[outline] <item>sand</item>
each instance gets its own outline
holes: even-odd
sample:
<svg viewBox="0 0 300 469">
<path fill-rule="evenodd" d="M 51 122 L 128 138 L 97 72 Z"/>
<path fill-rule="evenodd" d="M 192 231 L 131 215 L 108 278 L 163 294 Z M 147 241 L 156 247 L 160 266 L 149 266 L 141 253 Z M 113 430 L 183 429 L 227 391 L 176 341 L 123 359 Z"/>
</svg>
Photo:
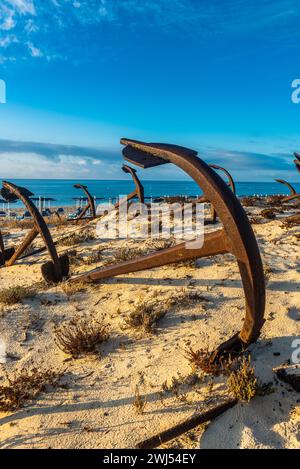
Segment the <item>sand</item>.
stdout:
<svg viewBox="0 0 300 469">
<path fill-rule="evenodd" d="M 0 412 L 0 448 L 132 448 L 139 441 L 165 429 L 228 395 L 224 377 L 212 377 L 192 368 L 186 356 L 187 349 L 207 348 L 211 350 L 240 329 L 244 313 L 244 297 L 236 261 L 231 255 L 217 256 L 197 261 L 195 265 L 174 265 L 115 278 L 96 285 L 87 285 L 86 290 L 67 297 L 60 285 L 47 288 L 41 284 L 40 264 L 48 260 L 47 254 L 20 261 L 14 266 L 0 270 L 0 289 L 13 285 L 38 285 L 36 297 L 11 306 L 0 305 L 1 339 L 6 343 L 6 363 L 0 367 L 0 385 L 5 383 L 5 370 L 9 373 L 34 366 L 63 372 L 60 387 L 51 387 L 15 412 Z M 255 398 L 249 403 L 241 403 L 215 420 L 188 433 L 163 446 L 177 448 L 300 448 L 300 396 L 290 386 L 275 379 L 273 369 L 291 359 L 293 339 L 300 338 L 300 271 L 299 227 L 284 228 L 280 219 L 294 211 L 286 211 L 276 219 L 253 225 L 259 244 L 267 276 L 266 322 L 258 342 L 250 347 L 252 359 L 258 377 L 265 383 L 272 382 L 273 393 Z M 100 347 L 99 354 L 72 359 L 59 349 L 54 339 L 54 326 L 79 314 L 94 317 L 110 325 L 110 339 Z M 181 297 L 195 291 L 203 296 L 196 302 L 181 301 L 170 307 L 153 334 L 146 334 L 131 328 L 126 328 L 124 320 L 139 300 L 155 301 L 163 308 L 171 298 Z M 97 239 L 72 247 L 59 247 L 60 252 L 74 249 L 83 257 L 104 248 L 101 261 L 91 265 L 72 265 L 72 274 L 90 270 L 107 262 L 119 246 L 147 248 L 147 241 L 105 241 Z M 27 230 L 5 228 L 7 245 L 16 244 Z M 146 402 L 144 412 L 139 414 L 134 404 L 136 387 Z M 75 228 L 51 228 L 54 238 Z M 176 393 L 166 390 L 176 378 L 178 384 Z M 254 215 L 260 210 L 253 207 L 246 207 L 247 213 Z"/>
</svg>

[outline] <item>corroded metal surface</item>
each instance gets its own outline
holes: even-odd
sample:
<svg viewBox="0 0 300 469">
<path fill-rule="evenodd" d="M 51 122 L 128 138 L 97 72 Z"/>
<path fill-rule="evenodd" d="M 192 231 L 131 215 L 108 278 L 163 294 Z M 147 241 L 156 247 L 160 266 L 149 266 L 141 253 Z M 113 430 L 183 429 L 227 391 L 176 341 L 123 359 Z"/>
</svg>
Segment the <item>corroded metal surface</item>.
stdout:
<svg viewBox="0 0 300 469">
<path fill-rule="evenodd" d="M 130 193 L 118 201 L 116 203 L 113 207 L 113 209 L 117 209 L 118 208 L 125 203 L 128 203 L 137 197 L 140 203 L 144 203 L 144 188 L 142 184 L 137 175 L 137 173 L 135 169 L 127 165 L 122 165 L 122 169 L 125 173 L 130 174 L 132 178 L 135 185 L 135 190 Z"/>
<path fill-rule="evenodd" d="M 9 248 L 5 249 L 5 247 L 3 237 L 1 231 L 0 232 L 0 267 L 4 265 L 5 265 L 6 261 L 10 259 L 14 254 L 15 250 L 14 248 Z"/>
<path fill-rule="evenodd" d="M 295 195 L 296 193 L 296 191 L 292 185 L 288 182 L 284 180 L 280 179 L 275 179 L 275 181 L 286 186 L 289 190 L 290 191 L 290 195 Z"/>
<path fill-rule="evenodd" d="M 297 171 L 300 172 L 300 154 L 299 154 L 295 152 L 294 155 L 296 159 L 295 158 L 294 162 L 296 166 Z"/>
<path fill-rule="evenodd" d="M 69 271 L 68 260 L 65 255 L 59 258 L 49 230 L 44 219 L 31 199 L 29 198 L 32 193 L 26 189 L 17 186 L 9 182 L 3 181 L 3 187 L 1 191 L 2 196 L 7 200 L 14 200 L 18 199 L 22 201 L 32 217 L 34 225 L 21 244 L 15 251 L 11 257 L 5 263 L 6 266 L 12 266 L 17 260 L 31 244 L 38 235 L 40 235 L 51 258 L 51 261 L 42 266 L 42 273 L 45 280 L 49 282 L 58 282 L 62 280 L 64 276 L 67 276 Z"/>
<path fill-rule="evenodd" d="M 300 199 L 300 193 L 297 193 L 293 186 L 291 184 L 284 180 L 280 179 L 275 179 L 276 182 L 283 184 L 288 187 L 290 191 L 290 195 L 282 198 L 282 202 L 290 202 L 295 200 Z M 294 160 L 295 166 L 296 164 L 296 168 L 300 173 L 300 156 L 298 153 L 294 153 L 294 157 L 297 158 Z"/>
<path fill-rule="evenodd" d="M 238 404 L 239 400 L 234 398 L 232 398 L 213 406 L 212 407 L 201 412 L 197 412 L 183 421 L 176 425 L 151 437 L 139 442 L 135 447 L 135 449 L 151 449 L 156 448 L 169 441 L 177 437 L 206 422 L 211 421 L 233 407 Z"/>
<path fill-rule="evenodd" d="M 190 176 L 204 192 L 204 197 L 214 206 L 223 225 L 223 229 L 205 235 L 204 243 L 202 247 L 187 248 L 186 243 L 181 244 L 138 259 L 121 263 L 78 276 L 70 281 L 95 281 L 129 273 L 145 270 L 180 261 L 226 253 L 232 253 L 236 258 L 242 280 L 246 303 L 245 317 L 242 329 L 226 342 L 220 345 L 214 353 L 211 359 L 218 359 L 222 354 L 239 352 L 259 337 L 261 329 L 264 323 L 265 295 L 265 287 L 263 267 L 256 239 L 246 214 L 240 203 L 223 179 L 203 161 L 197 157 L 197 153 L 192 150 L 168 144 L 150 143 L 150 144 L 122 138 L 121 143 L 126 146 L 123 152 L 124 157 L 132 163 L 145 168 L 163 164 L 172 163 L 178 166 Z"/>
<path fill-rule="evenodd" d="M 135 190 L 130 194 L 135 194 L 135 195 L 138 199 L 140 203 L 144 203 L 144 188 L 140 180 L 137 175 L 137 171 L 133 168 L 127 165 L 122 165 L 122 169 L 125 173 L 130 174 L 132 178 L 135 185 Z M 129 200 L 130 195 L 127 197 Z"/>
<path fill-rule="evenodd" d="M 75 220 L 77 221 L 82 219 L 86 213 L 90 210 L 90 214 L 93 219 L 96 217 L 95 202 L 88 189 L 87 186 L 85 186 L 80 184 L 76 184 L 73 186 L 77 189 L 79 189 L 83 190 L 87 197 L 88 202 L 87 204 L 82 210 L 78 216 Z"/>
<path fill-rule="evenodd" d="M 230 172 L 223 167 L 219 166 L 220 165 L 211 164 L 210 167 L 218 171 L 220 171 L 224 173 L 227 177 L 228 181 L 227 182 L 228 185 L 231 189 L 234 194 L 236 194 L 236 188 L 235 183 L 232 176 L 231 176 Z M 217 213 L 213 205 L 211 205 L 211 222 L 212 224 L 216 223 L 217 217 Z"/>
<path fill-rule="evenodd" d="M 287 186 L 290 191 L 290 195 L 289 196 L 285 196 L 282 198 L 282 202 L 289 202 L 297 199 L 300 198 L 300 194 L 296 192 L 295 188 L 289 183 L 287 181 L 280 179 L 275 179 L 275 181 L 284 185 Z"/>
</svg>

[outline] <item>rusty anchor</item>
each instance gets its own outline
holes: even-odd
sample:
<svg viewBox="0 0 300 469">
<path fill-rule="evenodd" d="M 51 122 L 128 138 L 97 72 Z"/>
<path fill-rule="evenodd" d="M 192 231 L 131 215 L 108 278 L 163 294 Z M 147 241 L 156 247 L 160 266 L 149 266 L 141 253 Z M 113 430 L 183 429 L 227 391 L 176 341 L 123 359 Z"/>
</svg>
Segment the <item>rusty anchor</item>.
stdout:
<svg viewBox="0 0 300 469">
<path fill-rule="evenodd" d="M 138 198 L 139 202 L 144 203 L 144 190 L 143 186 L 136 173 L 137 173 L 135 169 L 123 164 L 122 169 L 125 173 L 130 174 L 132 178 L 135 185 L 135 190 L 127 195 L 122 199 L 118 201 L 114 204 L 113 209 L 117 209 L 120 205 L 126 202 L 128 203 L 135 198 Z M 86 213 L 90 210 L 90 216 L 83 219 L 88 220 L 92 220 L 96 218 L 100 218 L 108 213 L 107 211 L 99 216 L 97 216 L 94 199 L 90 193 L 87 186 L 80 184 L 76 184 L 73 186 L 77 189 L 82 189 L 86 195 L 87 201 L 86 205 L 75 219 L 69 220 L 71 222 L 82 220 Z"/>
<path fill-rule="evenodd" d="M 275 181 L 284 185 L 289 188 L 290 194 L 290 195 L 282 198 L 282 202 L 288 202 L 293 201 L 300 198 L 300 193 L 297 193 L 297 192 L 293 186 L 288 182 L 284 180 L 280 179 L 275 179 Z M 300 172 L 300 156 L 299 154 L 295 152 L 294 155 L 294 156 L 296 159 L 294 161 L 297 171 Z"/>
<path fill-rule="evenodd" d="M 123 155 L 126 160 L 142 168 L 148 168 L 168 163 L 175 164 L 188 174 L 198 185 L 202 189 L 207 200 L 214 206 L 223 225 L 222 229 L 206 234 L 202 248 L 187 249 L 186 244 L 182 243 L 142 257 L 137 259 L 102 268 L 80 275 L 69 280 L 70 282 L 83 281 L 87 282 L 103 280 L 108 278 L 158 267 L 176 262 L 221 254 L 230 253 L 234 255 L 238 264 L 244 292 L 246 306 L 245 317 L 242 330 L 221 345 L 212 353 L 211 360 L 217 360 L 224 354 L 239 353 L 252 343 L 257 340 L 264 322 L 265 298 L 265 284 L 263 268 L 258 245 L 250 223 L 242 206 L 232 191 L 221 177 L 201 159 L 197 155 L 196 151 L 175 145 L 155 143 L 147 143 L 123 138 L 120 143 L 124 145 Z"/>
<path fill-rule="evenodd" d="M 125 201 L 129 202 L 130 201 L 136 198 L 138 198 L 138 199 L 140 203 L 144 203 L 144 188 L 140 180 L 137 175 L 137 171 L 133 168 L 129 166 L 124 164 L 122 167 L 123 172 L 127 174 L 130 174 L 132 178 L 135 185 L 135 190 L 129 194 L 115 205 L 115 208 L 117 208 Z"/>
<path fill-rule="evenodd" d="M 284 185 L 289 188 L 290 194 L 289 196 L 285 196 L 282 198 L 282 202 L 288 202 L 298 199 L 296 198 L 300 198 L 300 194 L 298 194 L 294 187 L 288 182 L 284 180 L 280 179 L 275 179 L 275 181 Z"/>
<path fill-rule="evenodd" d="M 227 177 L 228 181 L 227 182 L 228 185 L 231 189 L 234 194 L 236 194 L 236 188 L 235 183 L 232 176 L 229 171 L 225 169 L 225 168 L 215 164 L 210 164 L 210 167 L 216 170 L 216 171 L 220 171 L 224 173 Z M 217 220 L 217 213 L 213 205 L 211 203 L 211 218 L 210 223 L 215 224 Z"/>
<path fill-rule="evenodd" d="M 47 282 L 54 283 L 62 281 L 69 273 L 69 260 L 67 255 L 58 256 L 53 240 L 47 225 L 44 219 L 33 202 L 30 198 L 33 194 L 25 188 L 17 186 L 7 181 L 3 181 L 3 186 L 1 190 L 1 194 L 5 200 L 12 201 L 18 199 L 22 201 L 26 207 L 33 219 L 33 227 L 19 246 L 13 250 L 12 255 L 7 259 L 5 259 L 5 266 L 13 266 L 17 260 L 21 257 L 24 252 L 32 243 L 37 236 L 40 235 L 45 243 L 45 249 L 47 249 L 52 260 L 42 265 L 41 269 L 43 277 Z"/>
<path fill-rule="evenodd" d="M 94 219 L 96 216 L 95 202 L 89 191 L 87 186 L 80 184 L 76 184 L 75 183 L 74 188 L 83 190 L 87 198 L 87 203 L 86 205 L 81 211 L 75 220 L 77 222 L 82 219 L 87 212 L 90 211 L 90 215 L 89 219 Z"/>
<path fill-rule="evenodd" d="M 121 204 L 126 202 L 128 203 L 132 200 L 137 197 L 142 204 L 144 201 L 144 190 L 143 186 L 136 173 L 136 170 L 124 164 L 122 168 L 124 172 L 131 174 L 132 177 L 135 184 L 135 190 L 120 200 L 114 205 L 112 210 L 118 208 Z M 24 259 L 35 255 L 43 252 L 48 248 L 45 246 L 35 250 L 28 254 L 23 255 L 20 259 Z M 54 246 L 58 245 L 61 242 L 68 238 L 70 234 L 72 234 L 82 229 L 81 225 L 79 229 L 78 227 L 69 234 L 58 239 L 53 242 Z M 98 216 L 96 212 L 95 218 L 101 218 L 110 212 L 106 211 Z M 58 212 L 55 213 L 60 221 L 61 218 Z M 92 219 L 88 219 L 88 222 L 93 221 L 93 217 Z M 82 188 L 81 184 L 75 185 Z M 89 223 L 88 223 L 83 227 L 86 228 Z M 88 189 L 84 186 L 87 191 Z M 69 221 L 74 221 L 73 219 Z"/>
<path fill-rule="evenodd" d="M 295 152 L 294 155 L 294 156 L 296 159 L 295 158 L 294 162 L 296 166 L 297 171 L 300 172 L 300 154 L 299 154 Z"/>
</svg>

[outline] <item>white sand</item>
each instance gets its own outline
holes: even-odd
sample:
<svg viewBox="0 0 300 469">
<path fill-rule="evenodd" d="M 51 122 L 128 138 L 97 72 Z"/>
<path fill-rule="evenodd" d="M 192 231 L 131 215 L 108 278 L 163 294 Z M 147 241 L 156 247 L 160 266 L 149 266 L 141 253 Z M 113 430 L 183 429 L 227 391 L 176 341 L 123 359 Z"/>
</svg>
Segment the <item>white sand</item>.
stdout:
<svg viewBox="0 0 300 469">
<path fill-rule="evenodd" d="M 181 266 L 169 266 L 124 276 L 107 281 L 100 285 L 88 285 L 87 290 L 68 298 L 58 286 L 45 290 L 41 289 L 35 298 L 13 306 L 0 306 L 1 337 L 6 343 L 8 358 L 1 372 L 4 377 L 4 368 L 10 372 L 35 364 L 45 368 L 64 369 L 65 388 L 51 389 L 14 413 L 0 413 L 0 448 L 131 448 L 140 440 L 167 428 L 193 413 L 197 406 L 227 393 L 223 378 L 215 378 L 212 390 L 209 376 L 195 385 L 187 384 L 180 387 L 181 398 L 170 394 L 161 395 L 163 382 L 171 383 L 172 377 L 187 377 L 192 371 L 185 354 L 185 349 L 213 348 L 239 330 L 244 316 L 244 298 L 236 262 L 232 256 L 226 255 L 197 261 L 197 267 Z M 256 373 L 265 382 L 273 381 L 274 391 L 271 395 L 256 398 L 248 404 L 240 404 L 209 424 L 172 442 L 167 446 L 191 448 L 202 448 L 300 448 L 300 428 L 299 395 L 288 385 L 275 381 L 272 369 L 291 358 L 293 338 L 300 337 L 300 272 L 298 228 L 283 229 L 281 222 L 277 220 L 254 226 L 265 266 L 270 270 L 267 288 L 266 321 L 259 341 L 251 347 Z M 79 313 L 91 313 L 97 318 L 104 317 L 111 330 L 111 338 L 101 349 L 102 355 L 71 360 L 55 345 L 53 333 L 54 325 Z M 144 336 L 132 330 L 124 329 L 124 317 L 139 298 L 155 298 L 160 303 L 179 294 L 183 290 L 200 292 L 207 300 L 188 305 L 183 304 L 170 308 L 166 316 L 160 321 L 157 333 L 151 336 Z M 32 285 L 41 280 L 40 264 L 48 258 L 46 254 L 0 270 L 0 289 L 12 285 Z M 114 249 L 120 245 L 143 246 L 141 242 L 114 241 L 106 243 L 97 240 L 76 247 L 78 253 L 89 253 L 105 245 L 104 259 L 109 259 Z M 133 403 L 136 384 L 147 401 L 144 414 L 138 415 Z M 81 272 L 97 267 L 80 265 L 73 268 L 73 272 Z M 21 234 L 16 230 L 10 234 L 15 241 Z M 247 212 L 256 212 L 253 208 L 247 208 Z"/>
</svg>

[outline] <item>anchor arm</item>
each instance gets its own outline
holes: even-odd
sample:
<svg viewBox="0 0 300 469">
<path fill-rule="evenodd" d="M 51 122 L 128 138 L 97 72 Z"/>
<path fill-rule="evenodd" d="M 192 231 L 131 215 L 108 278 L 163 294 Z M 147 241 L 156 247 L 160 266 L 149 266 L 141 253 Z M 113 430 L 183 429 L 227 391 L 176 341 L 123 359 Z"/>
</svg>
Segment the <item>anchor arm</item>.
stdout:
<svg viewBox="0 0 300 469">
<path fill-rule="evenodd" d="M 28 235 L 20 249 L 22 252 L 30 245 L 29 240 L 35 238 L 36 234 L 34 229 L 39 233 L 43 240 L 50 256 L 52 261 L 49 265 L 51 272 L 50 276 L 52 281 L 61 281 L 68 270 L 66 259 L 64 259 L 64 267 L 63 269 L 61 260 L 58 256 L 53 240 L 47 225 L 44 219 L 33 202 L 29 197 L 28 193 L 32 195 L 30 192 L 13 184 L 3 180 L 3 186 L 4 192 L 8 194 L 8 197 L 18 198 L 22 201 L 33 218 L 34 224 L 34 228 Z M 42 268 L 43 275 L 44 274 L 43 267 Z"/>
<path fill-rule="evenodd" d="M 88 186 L 85 186 L 80 184 L 76 184 L 73 186 L 77 189 L 82 189 L 86 195 L 88 200 L 88 203 L 81 212 L 77 218 L 77 220 L 81 220 L 89 208 L 91 211 L 92 218 L 94 218 L 96 217 L 96 213 L 94 200 L 89 191 L 87 187 Z"/>
</svg>

